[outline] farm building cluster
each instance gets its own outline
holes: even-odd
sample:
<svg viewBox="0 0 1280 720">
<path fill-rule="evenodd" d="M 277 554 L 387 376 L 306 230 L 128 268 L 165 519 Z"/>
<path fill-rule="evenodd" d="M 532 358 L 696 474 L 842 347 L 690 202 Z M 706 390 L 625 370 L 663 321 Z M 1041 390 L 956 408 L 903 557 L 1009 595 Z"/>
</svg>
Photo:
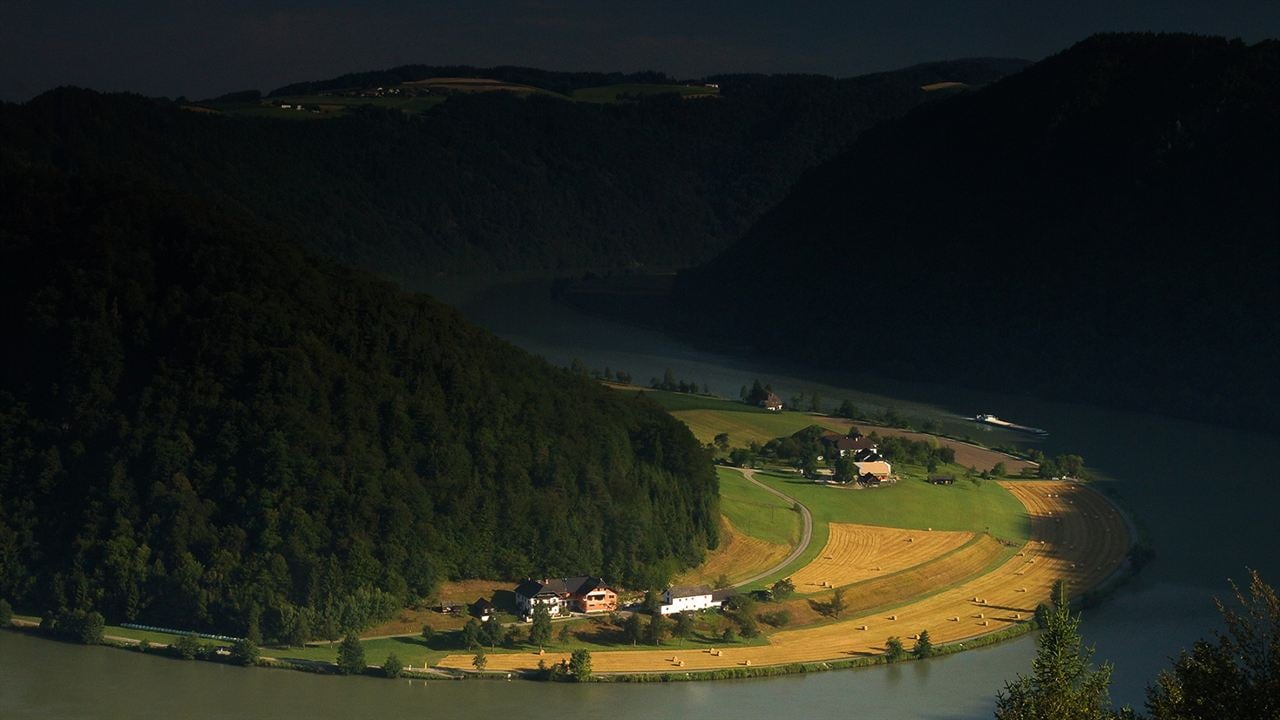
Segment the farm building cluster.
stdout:
<svg viewBox="0 0 1280 720">
<path fill-rule="evenodd" d="M 529 579 L 522 581 L 515 589 L 516 607 L 519 615 L 527 621 L 531 621 L 536 607 L 543 606 L 553 618 L 576 612 L 586 613 L 615 611 L 618 607 L 618 594 L 601 578 L 593 576 L 578 577 L 544 579 L 540 581 Z"/>
<path fill-rule="evenodd" d="M 819 460 L 830 458 L 833 462 L 842 459 L 852 460 L 852 472 L 842 476 L 833 470 L 819 470 L 815 481 L 845 485 L 856 483 L 863 486 L 877 486 L 881 484 L 895 481 L 891 464 L 884 459 L 875 440 L 855 432 L 847 435 L 832 431 L 826 431 L 819 438 L 825 454 Z"/>
<path fill-rule="evenodd" d="M 601 578 L 592 575 L 566 578 L 545 578 L 541 580 L 526 579 L 518 584 L 514 591 L 516 610 L 519 617 L 526 622 L 532 621 L 535 609 L 540 606 L 545 607 L 551 617 L 563 617 L 575 613 L 609 613 L 619 609 L 619 594 Z M 714 590 L 705 585 L 668 587 L 663 594 L 659 612 L 664 615 L 722 607 L 725 601 L 736 592 L 730 588 Z M 470 608 L 476 615 L 481 600 Z M 487 604 L 486 618 L 492 610 L 492 605 Z"/>
</svg>

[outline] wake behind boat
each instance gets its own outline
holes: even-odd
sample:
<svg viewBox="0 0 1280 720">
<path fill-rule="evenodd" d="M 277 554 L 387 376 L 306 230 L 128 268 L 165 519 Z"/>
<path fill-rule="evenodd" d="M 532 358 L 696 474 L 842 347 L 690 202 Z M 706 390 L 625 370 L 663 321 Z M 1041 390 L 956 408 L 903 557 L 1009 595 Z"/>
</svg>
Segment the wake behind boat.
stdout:
<svg viewBox="0 0 1280 720">
<path fill-rule="evenodd" d="M 1008 429 L 1027 433 L 1040 437 L 1046 437 L 1050 434 L 1045 430 L 1038 428 L 1022 425 L 1010 422 L 991 414 L 980 414 L 972 418 L 975 422 L 991 425 Z"/>
</svg>

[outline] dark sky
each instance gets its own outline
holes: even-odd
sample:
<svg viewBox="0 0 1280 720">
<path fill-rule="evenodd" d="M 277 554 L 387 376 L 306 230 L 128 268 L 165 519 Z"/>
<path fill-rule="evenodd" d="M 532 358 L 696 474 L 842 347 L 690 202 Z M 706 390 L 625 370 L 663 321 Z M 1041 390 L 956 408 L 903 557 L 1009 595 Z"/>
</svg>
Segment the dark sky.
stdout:
<svg viewBox="0 0 1280 720">
<path fill-rule="evenodd" d="M 404 64 L 516 64 L 564 70 L 662 70 L 684 78 L 729 71 L 800 72 L 852 75 L 926 61 L 969 56 L 1015 56 L 1038 60 L 1094 32 L 1109 30 L 1171 30 L 1241 37 L 1250 42 L 1280 35 L 1280 1 L 1076 0 L 1072 2 L 876 0 L 835 2 L 553 2 L 549 0 L 476 0 L 456 3 L 371 0 L 361 3 L 324 0 L 237 0 L 223 1 L 0 0 L 0 100 L 23 100 L 57 85 L 72 84 L 107 90 L 131 90 L 150 95 L 205 97 L 245 88 L 270 89 L 289 82 Z"/>
</svg>

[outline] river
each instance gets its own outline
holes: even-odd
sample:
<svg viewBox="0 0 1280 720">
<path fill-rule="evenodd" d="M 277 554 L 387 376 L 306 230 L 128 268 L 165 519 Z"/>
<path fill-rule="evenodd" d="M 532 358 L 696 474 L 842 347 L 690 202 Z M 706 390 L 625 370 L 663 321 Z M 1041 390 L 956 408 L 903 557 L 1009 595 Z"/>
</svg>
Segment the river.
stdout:
<svg viewBox="0 0 1280 720">
<path fill-rule="evenodd" d="M 847 398 L 864 407 L 893 407 L 907 415 L 932 417 L 952 432 L 972 434 L 991 442 L 1034 442 L 1047 453 L 1078 452 L 1101 475 L 1112 480 L 1158 554 L 1139 576 L 1085 616 L 1084 633 L 1100 660 L 1116 664 L 1112 692 L 1116 703 L 1141 705 L 1145 687 L 1179 650 L 1218 625 L 1212 597 L 1228 595 L 1227 577 L 1241 579 L 1249 566 L 1280 585 L 1280 559 L 1273 552 L 1280 495 L 1275 469 L 1280 439 L 1155 416 L 924 384 L 897 383 L 703 351 L 657 332 L 632 328 L 588 315 L 551 300 L 546 282 L 525 281 L 485 286 L 433 284 L 429 289 L 496 333 L 560 366 L 577 357 L 589 367 L 623 369 L 641 383 L 671 367 L 677 376 L 732 397 L 755 377 L 773 384 L 781 396 L 818 392 L 829 404 Z M 152 717 L 227 718 L 324 717 L 363 718 L 516 716 L 537 720 L 591 712 L 616 717 L 793 718 L 990 718 L 996 690 L 1029 667 L 1035 640 L 1030 636 L 992 648 L 902 666 L 748 681 L 635 685 L 569 685 L 516 682 L 391 681 L 361 678 L 338 678 L 176 661 L 102 648 L 81 648 L 4 632 L 0 636 L 0 718 L 111 718 Z M 974 425 L 960 417 L 987 411 L 1052 433 L 1040 441 Z"/>
</svg>

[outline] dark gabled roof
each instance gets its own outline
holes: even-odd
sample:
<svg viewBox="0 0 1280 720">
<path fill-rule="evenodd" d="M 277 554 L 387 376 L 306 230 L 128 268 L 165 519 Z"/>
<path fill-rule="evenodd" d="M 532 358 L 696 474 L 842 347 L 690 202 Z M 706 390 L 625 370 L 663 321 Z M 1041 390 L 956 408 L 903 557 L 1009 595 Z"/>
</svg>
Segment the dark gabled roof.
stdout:
<svg viewBox="0 0 1280 720">
<path fill-rule="evenodd" d="M 601 578 L 596 576 L 578 576 L 567 578 L 552 578 L 541 582 L 530 579 L 523 580 L 514 591 L 519 595 L 531 598 L 544 593 L 562 595 L 581 595 L 599 588 L 608 588 L 608 584 Z"/>
<path fill-rule="evenodd" d="M 874 449 L 878 447 L 877 443 L 865 437 L 843 437 L 835 441 L 836 447 L 841 450 L 855 450 Z"/>
<path fill-rule="evenodd" d="M 714 590 L 712 593 L 712 601 L 721 603 L 730 598 L 738 595 L 737 589 L 731 587 Z"/>
<path fill-rule="evenodd" d="M 471 610 L 494 610 L 495 608 L 494 604 L 489 600 L 483 597 L 477 599 L 471 606 Z"/>
<path fill-rule="evenodd" d="M 519 584 L 515 590 L 516 594 L 530 598 L 543 594 L 565 594 L 563 581 L 559 579 L 551 579 L 541 582 L 530 579 L 526 579 Z"/>
<path fill-rule="evenodd" d="M 870 448 L 859 450 L 854 454 L 854 461 L 870 461 L 883 459 L 878 450 Z"/>
<path fill-rule="evenodd" d="M 613 590 L 602 578 L 594 576 L 587 576 L 579 578 L 570 578 L 565 580 L 566 584 L 570 589 L 571 594 L 576 595 L 584 595 L 595 590 L 602 589 Z"/>
<path fill-rule="evenodd" d="M 712 591 L 710 587 L 706 585 L 696 585 L 694 586 L 671 586 L 667 591 L 672 598 L 687 597 L 691 597 L 703 595 L 711 595 Z"/>
</svg>

